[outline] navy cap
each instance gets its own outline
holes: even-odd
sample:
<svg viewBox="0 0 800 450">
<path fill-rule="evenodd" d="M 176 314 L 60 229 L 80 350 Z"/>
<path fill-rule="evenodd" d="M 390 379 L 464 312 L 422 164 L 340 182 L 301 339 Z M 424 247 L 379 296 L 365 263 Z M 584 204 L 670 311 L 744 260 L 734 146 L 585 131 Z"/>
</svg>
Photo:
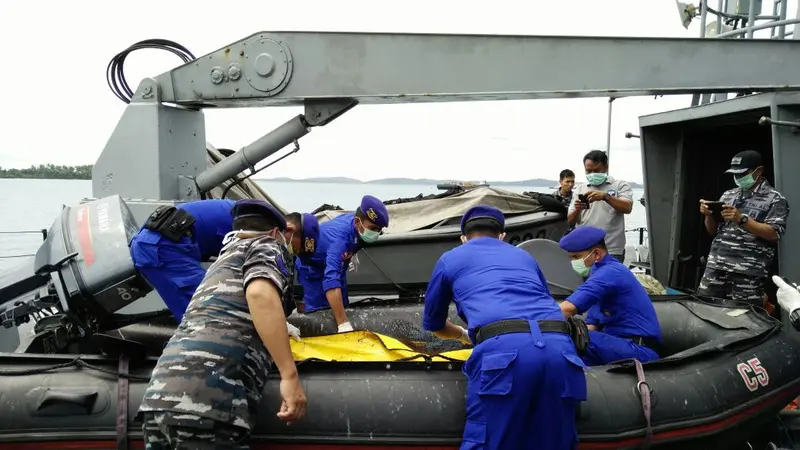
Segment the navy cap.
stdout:
<svg viewBox="0 0 800 450">
<path fill-rule="evenodd" d="M 377 197 L 366 195 L 361 199 L 360 208 L 361 212 L 372 222 L 377 226 L 383 228 L 388 226 L 389 222 L 389 214 L 386 207 Z"/>
<path fill-rule="evenodd" d="M 730 168 L 725 172 L 738 175 L 745 173 L 762 165 L 762 159 L 759 152 L 752 150 L 747 150 L 738 153 L 732 158 Z"/>
<path fill-rule="evenodd" d="M 462 217 L 461 224 L 461 231 L 464 235 L 466 224 L 470 221 L 476 219 L 490 219 L 498 222 L 502 229 L 504 229 L 505 221 L 503 213 L 498 209 L 488 205 L 476 205 L 468 210 Z"/>
<path fill-rule="evenodd" d="M 313 214 L 308 213 L 304 213 L 300 216 L 302 217 L 302 236 L 301 234 L 302 242 L 300 252 L 301 253 L 313 254 L 315 252 L 320 232 L 318 220 Z"/>
<path fill-rule="evenodd" d="M 236 202 L 231 210 L 231 214 L 234 218 L 253 217 L 265 217 L 275 222 L 280 231 L 285 231 L 287 226 L 286 220 L 282 213 L 266 201 L 253 199 L 243 199 Z"/>
<path fill-rule="evenodd" d="M 606 234 L 604 230 L 593 226 L 581 226 L 576 228 L 571 232 L 562 238 L 559 242 L 559 246 L 564 250 L 568 252 L 580 252 L 591 248 L 603 240 Z"/>
</svg>

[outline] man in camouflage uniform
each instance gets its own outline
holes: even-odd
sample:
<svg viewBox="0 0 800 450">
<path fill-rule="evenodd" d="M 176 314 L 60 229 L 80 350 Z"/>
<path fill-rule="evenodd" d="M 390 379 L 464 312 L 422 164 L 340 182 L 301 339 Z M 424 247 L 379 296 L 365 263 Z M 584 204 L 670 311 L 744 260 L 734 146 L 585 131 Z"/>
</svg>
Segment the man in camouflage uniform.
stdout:
<svg viewBox="0 0 800 450">
<path fill-rule="evenodd" d="M 211 265 L 193 297 L 177 330 L 166 346 L 154 370 L 139 411 L 143 413 L 143 430 L 146 450 L 176 449 L 196 450 L 215 449 L 248 449 L 256 412 L 273 360 L 281 376 L 280 391 L 283 400 L 277 416 L 288 423 L 304 417 L 306 400 L 292 356 L 281 298 L 292 285 L 291 273 L 292 255 L 287 243 L 292 239 L 286 236 L 287 224 L 285 218 L 268 203 L 256 200 L 241 200 L 233 207 L 235 237 L 224 245 L 217 260 Z"/>
<path fill-rule="evenodd" d="M 707 232 L 714 236 L 704 274 L 696 294 L 729 300 L 743 301 L 758 306 L 762 306 L 766 280 L 775 259 L 777 243 L 784 233 L 789 212 L 789 206 L 783 195 L 773 188 L 762 175 L 764 171 L 760 154 L 752 149 L 737 154 L 733 157 L 730 168 L 726 173 L 732 173 L 737 187 L 723 193 L 720 199 L 723 204 L 722 219 L 718 224 L 705 200 L 700 200 L 700 212 L 705 216 L 704 221 Z"/>
<path fill-rule="evenodd" d="M 575 173 L 569 169 L 563 169 L 559 175 L 559 188 L 553 192 L 553 196 L 558 200 L 568 209 L 573 198 L 573 193 L 575 181 Z"/>
</svg>

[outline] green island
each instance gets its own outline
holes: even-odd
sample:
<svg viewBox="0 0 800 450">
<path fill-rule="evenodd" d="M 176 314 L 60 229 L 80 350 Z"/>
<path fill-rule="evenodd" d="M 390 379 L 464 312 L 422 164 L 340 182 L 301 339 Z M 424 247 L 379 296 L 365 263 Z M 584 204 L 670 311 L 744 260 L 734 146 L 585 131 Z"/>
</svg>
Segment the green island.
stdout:
<svg viewBox="0 0 800 450">
<path fill-rule="evenodd" d="M 91 180 L 93 165 L 84 165 L 72 166 L 48 164 L 40 164 L 38 165 L 33 165 L 29 168 L 23 169 L 6 168 L 0 167 L 0 178 L 50 179 Z"/>
<path fill-rule="evenodd" d="M 22 169 L 6 168 L 0 167 L 0 178 L 13 179 L 58 179 L 81 180 L 91 180 L 93 165 L 84 165 L 72 166 L 48 164 L 31 165 L 30 168 Z M 401 185 L 405 184 L 418 185 L 436 185 L 444 182 L 443 180 L 399 178 L 390 178 L 366 181 L 343 177 L 321 177 L 301 179 L 296 179 L 284 177 L 276 178 L 257 178 L 256 181 L 279 182 L 294 182 L 340 184 L 382 184 Z M 514 181 L 490 181 L 489 184 L 495 186 L 520 186 L 553 187 L 558 186 L 558 181 L 537 178 L 533 179 Z M 634 182 L 630 182 L 631 188 L 643 188 L 641 184 Z"/>
</svg>

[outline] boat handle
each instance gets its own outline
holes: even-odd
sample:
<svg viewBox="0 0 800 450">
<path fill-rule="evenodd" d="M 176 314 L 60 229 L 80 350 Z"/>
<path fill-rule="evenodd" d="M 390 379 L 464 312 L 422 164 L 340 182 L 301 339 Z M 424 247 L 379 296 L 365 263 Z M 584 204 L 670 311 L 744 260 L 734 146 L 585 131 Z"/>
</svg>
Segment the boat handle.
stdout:
<svg viewBox="0 0 800 450">
<path fill-rule="evenodd" d="M 57 412 L 51 410 L 59 410 L 58 413 L 66 415 L 77 414 L 90 414 L 92 411 L 98 397 L 98 392 L 85 393 L 75 393 L 54 391 L 48 389 L 43 394 L 37 407 L 37 412 Z"/>
</svg>

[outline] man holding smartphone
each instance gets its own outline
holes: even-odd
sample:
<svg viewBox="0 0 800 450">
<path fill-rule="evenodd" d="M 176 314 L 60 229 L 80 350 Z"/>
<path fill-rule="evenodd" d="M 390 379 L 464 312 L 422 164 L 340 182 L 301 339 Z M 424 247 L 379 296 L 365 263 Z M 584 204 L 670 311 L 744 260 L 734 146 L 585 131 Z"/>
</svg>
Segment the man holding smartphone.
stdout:
<svg viewBox="0 0 800 450">
<path fill-rule="evenodd" d="M 585 155 L 583 159 L 587 182 L 576 189 L 577 200 L 573 202 L 568 214 L 568 224 L 577 228 L 583 226 L 594 226 L 606 232 L 605 242 L 609 254 L 620 262 L 624 264 L 626 240 L 624 215 L 632 213 L 633 203 L 633 194 L 629 183 L 612 177 L 608 175 L 608 157 L 605 152 L 598 150 L 592 150 Z"/>
<path fill-rule="evenodd" d="M 758 306 L 762 306 L 766 281 L 776 256 L 777 242 L 785 232 L 789 206 L 783 195 L 773 188 L 763 176 L 764 170 L 760 154 L 752 149 L 737 154 L 732 158 L 730 168 L 725 172 L 732 174 L 737 187 L 724 192 L 717 203 L 700 199 L 700 212 L 704 217 L 704 224 L 707 232 L 714 237 L 705 270 L 697 291 L 698 295 L 745 302 Z"/>
</svg>

